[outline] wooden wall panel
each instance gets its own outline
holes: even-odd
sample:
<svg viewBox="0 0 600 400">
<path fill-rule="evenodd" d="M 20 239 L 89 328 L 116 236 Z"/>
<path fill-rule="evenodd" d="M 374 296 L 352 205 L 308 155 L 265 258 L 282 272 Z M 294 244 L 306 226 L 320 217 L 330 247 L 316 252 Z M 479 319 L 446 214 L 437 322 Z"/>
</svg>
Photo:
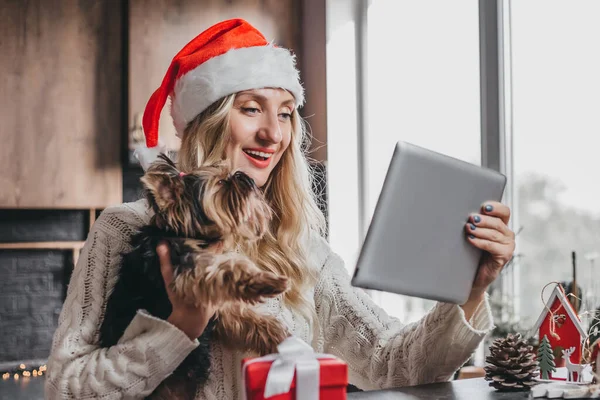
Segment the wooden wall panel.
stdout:
<svg viewBox="0 0 600 400">
<path fill-rule="evenodd" d="M 302 38 L 302 50 L 299 59 L 302 80 L 306 91 L 306 104 L 301 111 L 309 125 L 312 136 L 312 141 L 310 149 L 310 157 L 319 162 L 326 162 L 327 158 L 327 102 L 326 95 L 327 91 L 326 74 L 326 0 L 302 0 L 302 26 L 301 30 Z"/>
<path fill-rule="evenodd" d="M 277 44 L 291 49 L 300 58 L 300 43 L 301 9 L 300 0 L 182 0 L 175 1 L 164 0 L 130 0 L 129 21 L 129 55 L 129 124 L 133 127 L 137 117 L 142 115 L 147 101 L 156 88 L 160 85 L 174 55 L 188 42 L 208 27 L 219 21 L 231 18 L 243 18 L 255 26 L 270 40 L 274 40 Z M 175 135 L 168 103 L 162 112 L 159 131 L 161 140 L 171 149 L 179 149 L 179 140 Z"/>
<path fill-rule="evenodd" d="M 122 201 L 121 147 L 122 115 L 122 53 L 123 29 L 122 7 L 112 2 L 100 0 L 32 0 L 28 1 L 0 0 L 0 208 L 100 208 Z"/>
</svg>

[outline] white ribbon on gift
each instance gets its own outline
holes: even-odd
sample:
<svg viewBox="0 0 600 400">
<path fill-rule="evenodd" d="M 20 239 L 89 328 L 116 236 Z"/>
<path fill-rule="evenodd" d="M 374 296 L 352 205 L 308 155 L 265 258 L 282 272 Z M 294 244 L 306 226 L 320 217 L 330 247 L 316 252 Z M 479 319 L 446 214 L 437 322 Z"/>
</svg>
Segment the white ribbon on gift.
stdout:
<svg viewBox="0 0 600 400">
<path fill-rule="evenodd" d="M 264 362 L 273 361 L 269 370 L 265 387 L 264 398 L 268 398 L 280 394 L 286 393 L 290 391 L 295 371 L 296 373 L 296 400 L 319 400 L 320 379 L 320 368 L 319 359 L 335 359 L 333 355 L 319 353 L 315 353 L 311 346 L 300 339 L 292 336 L 285 339 L 282 343 L 277 346 L 278 353 L 256 358 L 249 360 L 244 364 L 242 372 L 242 383 L 243 399 L 246 400 L 246 389 L 245 378 L 247 366 L 258 362 Z"/>
</svg>

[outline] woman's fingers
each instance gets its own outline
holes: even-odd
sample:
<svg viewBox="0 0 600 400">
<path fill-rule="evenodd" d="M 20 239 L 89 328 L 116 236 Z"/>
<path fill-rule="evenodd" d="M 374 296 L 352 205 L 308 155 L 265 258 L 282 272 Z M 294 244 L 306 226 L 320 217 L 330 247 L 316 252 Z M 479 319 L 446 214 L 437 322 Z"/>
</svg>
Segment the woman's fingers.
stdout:
<svg viewBox="0 0 600 400">
<path fill-rule="evenodd" d="M 172 306 L 172 310 L 170 315 L 167 320 L 186 334 L 192 340 L 200 336 L 206 327 L 210 319 L 216 313 L 216 308 L 209 304 L 197 306 L 187 303 L 179 298 L 172 290 L 172 284 L 174 277 L 174 272 L 170 257 L 170 249 L 167 243 L 163 241 L 158 245 L 156 249 L 159 259 L 161 272 L 165 285 L 166 291 Z"/>
<path fill-rule="evenodd" d="M 485 215 L 501 218 L 500 219 L 505 225 L 507 225 L 510 219 L 511 212 L 509 207 L 499 202 L 489 201 L 484 203 L 481 207 L 481 213 Z"/>
<path fill-rule="evenodd" d="M 498 230 L 494 228 L 486 228 L 481 226 L 477 226 L 471 223 L 467 224 L 467 230 L 468 234 L 475 237 L 475 238 L 482 239 L 501 244 L 507 244 L 511 239 L 505 234 Z"/>
<path fill-rule="evenodd" d="M 472 234 L 468 234 L 468 240 L 476 247 L 487 252 L 492 256 L 500 259 L 501 257 L 504 262 L 508 261 L 510 257 L 504 255 L 509 253 L 509 244 L 501 243 L 496 241 L 475 236 Z"/>
<path fill-rule="evenodd" d="M 170 293 L 170 286 L 173 279 L 173 269 L 170 258 L 170 251 L 168 246 L 166 242 L 162 242 L 158 245 L 156 250 L 159 258 L 161 273 L 167 289 Z"/>
<path fill-rule="evenodd" d="M 502 266 L 509 261 L 514 250 L 514 233 L 508 229 L 500 219 L 495 217 L 486 217 L 484 223 L 484 218 L 476 218 L 477 214 L 471 217 L 472 222 L 467 223 L 465 227 L 468 236 L 468 240 L 476 247 L 489 253 L 498 264 Z M 475 221 L 479 221 L 476 226 Z"/>
<path fill-rule="evenodd" d="M 486 228 L 495 230 L 499 232 L 503 235 L 508 239 L 513 238 L 513 233 L 503 221 L 498 217 L 494 217 L 481 214 L 472 214 L 469 218 L 469 222 L 467 224 L 467 228 L 472 225 L 476 228 L 480 228 L 484 229 Z M 468 229 L 470 231 L 473 229 Z"/>
</svg>

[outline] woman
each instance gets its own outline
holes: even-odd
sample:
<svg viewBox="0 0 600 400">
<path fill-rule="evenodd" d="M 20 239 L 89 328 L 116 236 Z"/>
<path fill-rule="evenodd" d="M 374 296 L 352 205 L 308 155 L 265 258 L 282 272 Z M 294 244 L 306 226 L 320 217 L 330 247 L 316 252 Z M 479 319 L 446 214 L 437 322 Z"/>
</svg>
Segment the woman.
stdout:
<svg viewBox="0 0 600 400">
<path fill-rule="evenodd" d="M 231 20 L 217 24 L 198 36 L 176 55 L 161 85 L 148 102 L 144 118 L 144 128 L 149 148 L 157 146 L 158 118 L 167 98 L 171 97 L 174 124 L 182 138 L 179 166 L 184 171 L 223 159 L 247 173 L 262 188 L 276 215 L 270 231 L 261 242 L 259 266 L 289 277 L 292 287 L 284 296 L 266 301 L 261 307 L 279 318 L 293 334 L 311 344 L 316 351 L 331 353 L 348 362 L 350 382 L 364 390 L 448 380 L 470 356 L 493 324 L 485 292 L 514 251 L 514 234 L 508 229 L 509 209 L 500 203 L 487 202 L 466 227 L 468 242 L 486 251 L 467 303 L 461 306 L 438 303 L 419 323 L 404 325 L 385 314 L 363 291 L 352 288 L 342 261 L 321 237 L 324 221 L 311 194 L 309 172 L 303 152 L 305 132 L 297 110 L 304 98 L 293 57 L 287 50 L 270 45 L 258 31 L 243 20 Z M 128 237 L 151 218 L 151 212 L 143 200 L 106 209 L 94 225 L 75 269 L 54 339 L 47 375 L 46 394 L 48 398 L 137 398 L 149 395 L 198 344 L 197 339 L 215 310 L 185 306 L 169 292 L 174 311 L 167 320 L 157 319 L 141 310 L 130 324 L 119 343 L 109 349 L 97 346 L 98 333 L 107 299 L 115 278 L 121 252 L 128 250 Z M 240 361 L 244 356 L 213 342 L 211 349 L 212 368 L 209 380 L 196 395 L 197 399 L 234 399 L 240 395 Z M 163 276 L 167 284 L 171 279 L 167 248 L 158 246 Z"/>
</svg>

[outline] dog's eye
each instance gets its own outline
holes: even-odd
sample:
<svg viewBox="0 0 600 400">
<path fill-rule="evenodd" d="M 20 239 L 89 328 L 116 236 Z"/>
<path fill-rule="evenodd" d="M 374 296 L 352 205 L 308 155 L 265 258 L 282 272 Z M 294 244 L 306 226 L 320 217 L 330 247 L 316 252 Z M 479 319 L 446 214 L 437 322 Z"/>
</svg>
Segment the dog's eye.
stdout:
<svg viewBox="0 0 600 400">
<path fill-rule="evenodd" d="M 226 183 L 227 182 L 223 179 L 222 179 L 218 181 L 219 182 L 217 183 L 222 185 Z"/>
</svg>

